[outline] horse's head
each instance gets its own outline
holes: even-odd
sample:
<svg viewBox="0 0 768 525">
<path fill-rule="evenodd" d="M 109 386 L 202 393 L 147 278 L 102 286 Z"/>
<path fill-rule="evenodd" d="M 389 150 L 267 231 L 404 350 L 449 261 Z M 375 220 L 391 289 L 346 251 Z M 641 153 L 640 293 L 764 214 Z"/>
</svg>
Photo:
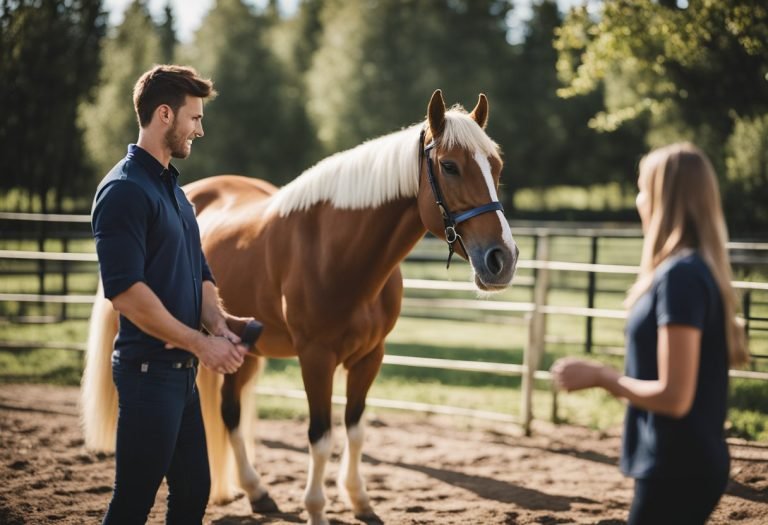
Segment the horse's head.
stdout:
<svg viewBox="0 0 768 525">
<path fill-rule="evenodd" d="M 423 134 L 418 203 L 421 220 L 430 232 L 449 243 L 449 249 L 469 261 L 474 271 L 476 284 L 480 289 L 490 291 L 504 289 L 510 282 L 514 273 L 519 251 L 514 241 L 497 194 L 502 165 L 497 146 L 484 131 L 489 115 L 488 99 L 482 93 L 475 108 L 468 115 L 462 108 L 446 110 L 441 91 L 437 89 L 428 104 L 428 115 Z"/>
</svg>

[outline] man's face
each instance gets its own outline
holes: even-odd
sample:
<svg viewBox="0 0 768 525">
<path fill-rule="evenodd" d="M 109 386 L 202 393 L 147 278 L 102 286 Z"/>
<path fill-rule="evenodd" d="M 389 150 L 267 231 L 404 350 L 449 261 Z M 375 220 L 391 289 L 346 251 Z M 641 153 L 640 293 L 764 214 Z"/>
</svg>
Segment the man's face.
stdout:
<svg viewBox="0 0 768 525">
<path fill-rule="evenodd" d="M 198 97 L 187 96 L 185 102 L 174 115 L 172 125 L 167 131 L 165 137 L 165 145 L 170 149 L 172 158 L 185 159 L 190 155 L 192 142 L 195 138 L 204 136 L 202 124 L 203 112 L 203 99 Z"/>
</svg>

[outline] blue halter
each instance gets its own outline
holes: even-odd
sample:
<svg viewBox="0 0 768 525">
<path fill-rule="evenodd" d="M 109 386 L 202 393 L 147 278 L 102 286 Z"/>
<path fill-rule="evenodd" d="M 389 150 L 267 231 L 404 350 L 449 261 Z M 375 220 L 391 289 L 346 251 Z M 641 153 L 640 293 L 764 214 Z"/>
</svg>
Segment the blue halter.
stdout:
<svg viewBox="0 0 768 525">
<path fill-rule="evenodd" d="M 458 241 L 465 254 L 467 254 L 462 238 L 456 230 L 457 225 L 474 217 L 488 212 L 497 211 L 504 211 L 502 204 L 498 201 L 493 201 L 466 211 L 456 213 L 452 213 L 445 202 L 442 192 L 437 179 L 434 174 L 433 164 L 431 159 L 430 152 L 435 146 L 434 140 L 424 147 L 425 130 L 422 130 L 420 136 L 420 162 L 422 154 L 426 157 L 427 165 L 427 176 L 437 205 L 441 213 L 444 224 L 446 240 L 449 250 L 446 268 L 449 268 L 452 256 L 455 251 L 454 247 L 454 243 Z"/>
</svg>

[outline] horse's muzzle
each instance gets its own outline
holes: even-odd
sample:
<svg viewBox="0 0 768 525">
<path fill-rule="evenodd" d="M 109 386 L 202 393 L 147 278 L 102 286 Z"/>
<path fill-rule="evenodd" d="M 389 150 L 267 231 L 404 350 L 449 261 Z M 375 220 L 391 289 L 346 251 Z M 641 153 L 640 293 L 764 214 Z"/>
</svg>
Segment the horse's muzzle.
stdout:
<svg viewBox="0 0 768 525">
<path fill-rule="evenodd" d="M 470 250 L 470 258 L 475 274 L 475 284 L 484 291 L 498 291 L 508 287 L 515 273 L 519 250 L 516 244 L 512 244 L 511 248 L 505 245 L 497 245 L 475 250 Z"/>
</svg>

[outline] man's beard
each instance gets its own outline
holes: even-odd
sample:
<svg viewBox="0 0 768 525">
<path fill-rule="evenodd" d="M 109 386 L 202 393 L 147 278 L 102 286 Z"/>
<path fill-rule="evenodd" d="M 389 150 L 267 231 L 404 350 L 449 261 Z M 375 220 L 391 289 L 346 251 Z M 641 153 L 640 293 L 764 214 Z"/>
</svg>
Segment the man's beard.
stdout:
<svg viewBox="0 0 768 525">
<path fill-rule="evenodd" d="M 191 151 L 187 145 L 187 137 L 182 136 L 178 133 L 175 121 L 171 128 L 166 133 L 164 138 L 165 144 L 171 151 L 171 157 L 179 159 L 184 159 L 188 157 Z"/>
</svg>

